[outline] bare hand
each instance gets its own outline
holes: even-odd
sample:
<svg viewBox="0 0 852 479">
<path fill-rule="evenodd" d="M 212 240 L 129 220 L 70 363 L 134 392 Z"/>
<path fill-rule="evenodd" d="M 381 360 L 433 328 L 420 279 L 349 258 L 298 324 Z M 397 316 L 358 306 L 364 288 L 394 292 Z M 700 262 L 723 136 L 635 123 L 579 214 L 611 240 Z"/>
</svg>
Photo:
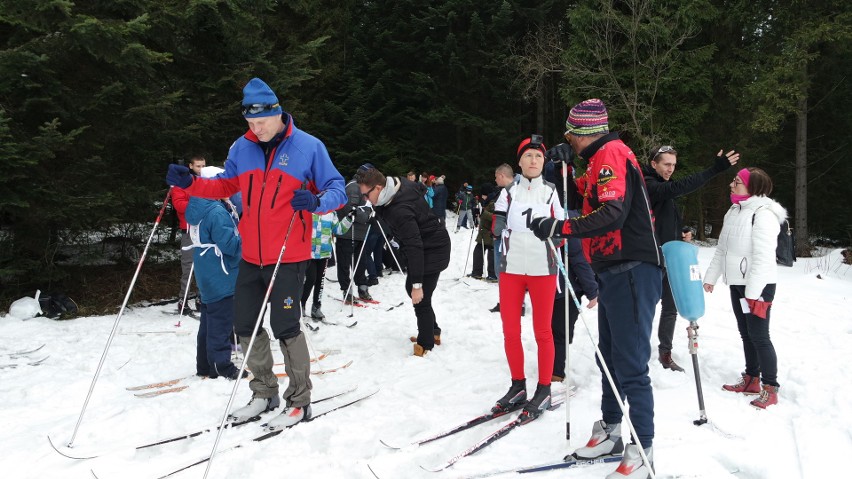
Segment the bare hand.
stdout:
<svg viewBox="0 0 852 479">
<path fill-rule="evenodd" d="M 419 304 L 422 300 L 424 295 L 422 287 L 418 289 L 412 289 L 411 293 L 412 303 L 413 305 Z"/>
<path fill-rule="evenodd" d="M 597 304 L 599 299 L 595 298 L 588 301 L 587 308 L 590 309 L 594 308 Z"/>
<path fill-rule="evenodd" d="M 732 166 L 737 164 L 740 158 L 740 154 L 737 152 L 733 150 L 729 151 L 725 155 Z M 717 153 L 717 156 L 721 156 L 723 151 L 723 150 L 719 149 L 721 150 Z"/>
<path fill-rule="evenodd" d="M 705 292 L 712 293 L 714 290 L 714 285 L 710 284 L 704 283 L 703 287 L 705 291 Z"/>
</svg>

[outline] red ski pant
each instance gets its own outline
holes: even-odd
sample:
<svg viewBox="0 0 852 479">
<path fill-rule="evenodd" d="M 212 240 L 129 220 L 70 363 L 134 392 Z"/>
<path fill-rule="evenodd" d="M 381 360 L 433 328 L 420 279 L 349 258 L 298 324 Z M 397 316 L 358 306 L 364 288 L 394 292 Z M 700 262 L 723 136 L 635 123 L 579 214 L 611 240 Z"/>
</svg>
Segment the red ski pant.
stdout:
<svg viewBox="0 0 852 479">
<path fill-rule="evenodd" d="M 553 371 L 554 354 L 554 345 L 551 325 L 554 299 L 556 290 L 556 275 L 533 276 L 505 273 L 501 273 L 499 283 L 500 308 L 504 338 L 504 346 L 511 374 L 513 380 L 525 379 L 523 345 L 521 339 L 521 309 L 525 293 L 529 291 L 532 307 L 533 324 L 534 334 L 538 349 L 538 384 L 550 385 Z"/>
</svg>

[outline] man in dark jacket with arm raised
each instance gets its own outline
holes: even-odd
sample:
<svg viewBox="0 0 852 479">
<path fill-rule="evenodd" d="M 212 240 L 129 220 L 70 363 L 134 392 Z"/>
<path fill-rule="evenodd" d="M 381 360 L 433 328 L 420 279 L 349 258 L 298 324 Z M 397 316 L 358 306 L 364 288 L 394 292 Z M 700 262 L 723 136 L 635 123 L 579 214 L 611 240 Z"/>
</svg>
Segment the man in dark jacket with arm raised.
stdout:
<svg viewBox="0 0 852 479">
<path fill-rule="evenodd" d="M 677 151 L 671 146 L 666 145 L 655 148 L 650 152 L 648 165 L 643 165 L 643 173 L 655 219 L 655 231 L 660 244 L 681 239 L 681 217 L 675 199 L 697 190 L 714 177 L 738 162 L 740 154 L 732 150 L 723 155 L 723 150 L 719 151 L 713 165 L 705 170 L 677 180 L 671 179 L 677 165 Z M 659 361 L 666 370 L 684 371 L 672 358 L 672 346 L 677 310 L 665 270 L 662 281 L 662 307 L 658 331 L 659 347 Z"/>
</svg>

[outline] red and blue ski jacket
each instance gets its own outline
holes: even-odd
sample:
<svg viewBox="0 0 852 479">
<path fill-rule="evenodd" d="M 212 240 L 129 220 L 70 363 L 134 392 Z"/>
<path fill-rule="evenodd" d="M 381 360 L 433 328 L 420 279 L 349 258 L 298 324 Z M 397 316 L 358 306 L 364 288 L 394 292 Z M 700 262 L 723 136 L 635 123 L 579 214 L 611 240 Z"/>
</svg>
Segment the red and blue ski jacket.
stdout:
<svg viewBox="0 0 852 479">
<path fill-rule="evenodd" d="M 281 250 L 293 213 L 291 201 L 296 190 L 306 188 L 319 196 L 320 203 L 315 213 L 321 214 L 339 209 L 347 202 L 343 178 L 332 162 L 326 148 L 320 140 L 296 127 L 291 117 L 287 114 L 285 131 L 266 144 L 260 143 L 257 137 L 250 131 L 235 141 L 229 151 L 224 173 L 209 179 L 196 178 L 186 190 L 190 195 L 213 199 L 225 198 L 242 191 L 243 215 L 239 224 L 239 231 L 242 238 L 242 258 L 249 263 L 262 266 L 275 263 Z M 293 223 L 282 262 L 286 264 L 311 259 L 312 214 L 301 210 Z"/>
</svg>

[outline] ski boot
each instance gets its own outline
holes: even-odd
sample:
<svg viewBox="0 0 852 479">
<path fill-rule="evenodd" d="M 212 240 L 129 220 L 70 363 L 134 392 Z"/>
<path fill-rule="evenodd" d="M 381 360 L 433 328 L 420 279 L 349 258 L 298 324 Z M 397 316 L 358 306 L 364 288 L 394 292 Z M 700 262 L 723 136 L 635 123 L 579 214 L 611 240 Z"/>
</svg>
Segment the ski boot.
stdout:
<svg viewBox="0 0 852 479">
<path fill-rule="evenodd" d="M 368 301 L 374 300 L 373 299 L 369 293 L 367 285 L 359 285 L 358 288 L 358 297 L 363 300 Z"/>
<path fill-rule="evenodd" d="M 287 408 L 280 414 L 271 420 L 270 420 L 266 427 L 270 430 L 282 429 L 290 427 L 302 421 L 307 421 L 311 419 L 311 406 L 307 405 L 303 407 L 291 407 Z"/>
<path fill-rule="evenodd" d="M 535 394 L 527 403 L 524 407 L 522 414 L 525 418 L 526 421 L 535 419 L 541 415 L 551 404 L 551 389 L 550 385 L 546 385 L 538 384 Z"/>
<path fill-rule="evenodd" d="M 527 395 L 526 390 L 526 383 L 525 379 L 517 380 L 513 379 L 512 384 L 508 392 L 496 402 L 495 406 L 492 407 L 491 412 L 496 415 L 502 415 L 510 412 L 526 402 Z"/>
<path fill-rule="evenodd" d="M 253 396 L 247 405 L 232 412 L 229 416 L 230 419 L 238 421 L 243 421 L 259 415 L 264 412 L 270 411 L 276 409 L 280 404 L 280 398 L 276 395 L 269 398 L 261 398 Z"/>
<path fill-rule="evenodd" d="M 565 460 L 585 460 L 594 459 L 603 456 L 622 454 L 624 447 L 621 435 L 621 424 L 608 424 L 601 420 L 596 422 L 593 427 L 592 436 L 584 447 L 579 448 L 571 455 L 566 456 Z"/>
<path fill-rule="evenodd" d="M 314 303 L 311 310 L 310 317 L 315 320 L 320 321 L 324 319 L 325 317 L 321 310 L 321 304 L 319 303 Z"/>
<path fill-rule="evenodd" d="M 606 479 L 645 479 L 650 477 L 648 468 L 644 462 L 636 444 L 628 444 L 625 449 L 621 462 L 614 472 L 606 476 Z M 653 470 L 653 447 L 643 449 Z"/>
</svg>

